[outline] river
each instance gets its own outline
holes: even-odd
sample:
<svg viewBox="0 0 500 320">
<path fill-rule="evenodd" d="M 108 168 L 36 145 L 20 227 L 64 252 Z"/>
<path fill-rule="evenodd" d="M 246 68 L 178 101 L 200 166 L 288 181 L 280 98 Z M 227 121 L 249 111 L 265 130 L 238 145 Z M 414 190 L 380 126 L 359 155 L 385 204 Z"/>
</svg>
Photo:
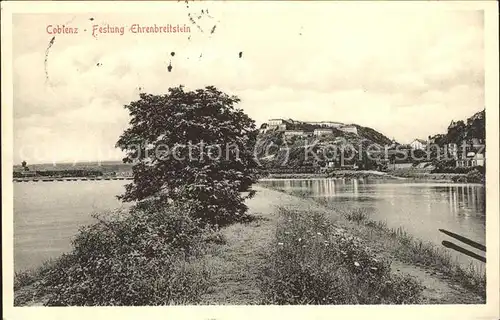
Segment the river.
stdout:
<svg viewBox="0 0 500 320">
<path fill-rule="evenodd" d="M 128 181 L 112 180 L 104 181 L 81 181 L 23 182 L 14 183 L 14 270 L 19 271 L 36 267 L 49 258 L 55 258 L 71 249 L 71 240 L 81 226 L 93 223 L 92 213 L 116 209 L 123 206 L 116 196 L 124 192 L 124 186 Z"/>
<path fill-rule="evenodd" d="M 389 180 L 383 181 L 356 179 L 352 180 L 338 179 L 303 179 L 301 180 L 268 180 L 259 182 L 263 185 L 284 189 L 289 192 L 308 192 L 310 196 L 322 198 L 344 208 L 365 208 L 373 220 L 386 221 L 390 227 L 396 228 L 400 226 L 417 237 L 441 245 L 441 240 L 451 240 L 437 230 L 442 228 L 468 237 L 480 243 L 485 243 L 485 192 L 483 186 L 468 184 L 424 183 L 407 183 Z M 45 260 L 56 257 L 70 250 L 72 237 L 77 233 L 79 227 L 93 222 L 92 213 L 112 210 L 122 206 L 116 195 L 123 193 L 126 181 L 112 181 L 32 182 L 14 183 L 14 270 L 21 271 L 38 266 Z M 457 252 L 456 257 L 465 264 L 473 260 Z"/>
<path fill-rule="evenodd" d="M 344 210 L 362 208 L 369 214 L 369 219 L 377 221 L 385 221 L 389 227 L 396 228 L 401 227 L 412 235 L 416 237 L 442 247 L 441 241 L 447 240 L 457 244 L 461 243 L 440 232 L 440 228 L 462 235 L 481 244 L 485 244 L 486 225 L 485 212 L 485 190 L 483 185 L 477 184 L 457 184 L 433 182 L 407 182 L 402 180 L 344 179 L 271 179 L 260 182 L 265 186 L 270 186 L 291 193 L 298 193 L 327 201 L 334 207 Z M 485 268 L 483 263 L 450 249 L 445 249 L 463 265 L 467 266 L 471 263 L 481 269 Z M 465 246 L 469 250 L 484 256 L 481 251 Z"/>
</svg>

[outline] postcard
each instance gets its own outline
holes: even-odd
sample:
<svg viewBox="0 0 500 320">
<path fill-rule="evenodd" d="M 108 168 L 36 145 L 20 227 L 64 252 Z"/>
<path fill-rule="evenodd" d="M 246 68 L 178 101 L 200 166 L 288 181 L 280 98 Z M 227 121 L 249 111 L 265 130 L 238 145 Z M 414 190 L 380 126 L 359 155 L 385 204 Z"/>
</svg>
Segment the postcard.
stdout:
<svg viewBox="0 0 500 320">
<path fill-rule="evenodd" d="M 4 319 L 57 318 L 153 318 L 222 319 L 367 317 L 449 319 L 499 319 L 498 98 L 498 9 L 492 1 L 447 2 L 433 1 L 291 1 L 43 2 L 2 2 L 2 205 Z"/>
</svg>

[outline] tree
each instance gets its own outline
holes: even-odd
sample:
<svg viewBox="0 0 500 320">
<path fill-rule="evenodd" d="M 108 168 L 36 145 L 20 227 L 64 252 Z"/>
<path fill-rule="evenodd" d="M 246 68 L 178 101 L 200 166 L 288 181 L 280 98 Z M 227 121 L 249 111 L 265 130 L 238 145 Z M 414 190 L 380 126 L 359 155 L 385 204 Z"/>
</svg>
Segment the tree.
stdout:
<svg viewBox="0 0 500 320">
<path fill-rule="evenodd" d="M 251 187 L 257 178 L 255 170 L 257 166 L 253 153 L 257 132 L 254 121 L 239 109 L 234 108 L 241 99 L 221 92 L 212 86 L 192 91 L 185 91 L 183 86 L 169 88 L 167 95 L 140 94 L 140 99 L 125 106 L 131 117 L 129 126 L 120 137 L 116 145 L 126 152 L 125 163 L 133 163 L 133 182 L 127 185 L 125 193 L 119 197 L 124 201 L 139 201 L 147 199 L 188 203 L 191 209 L 191 214 L 205 222 L 221 224 L 233 221 L 244 215 L 247 209 L 244 203 L 245 197 L 241 193 L 248 192 L 247 198 L 253 194 Z"/>
</svg>

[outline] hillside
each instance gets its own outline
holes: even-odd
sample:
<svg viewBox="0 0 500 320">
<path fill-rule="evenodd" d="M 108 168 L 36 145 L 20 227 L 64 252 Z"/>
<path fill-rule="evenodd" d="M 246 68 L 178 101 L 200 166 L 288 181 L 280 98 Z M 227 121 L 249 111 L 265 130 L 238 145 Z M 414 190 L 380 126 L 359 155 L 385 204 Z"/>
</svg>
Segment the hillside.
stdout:
<svg viewBox="0 0 500 320">
<path fill-rule="evenodd" d="M 441 146 L 452 143 L 459 145 L 465 142 L 465 143 L 469 144 L 475 140 L 477 144 L 485 142 L 485 109 L 476 113 L 464 121 L 460 120 L 451 122 L 446 133 L 442 134 L 438 134 L 429 137 L 429 140 Z"/>
<path fill-rule="evenodd" d="M 261 163 L 264 167 L 278 167 L 282 166 L 291 167 L 310 166 L 318 162 L 316 157 L 313 157 L 311 152 L 321 155 L 320 159 L 326 161 L 319 161 L 324 163 L 335 157 L 332 151 L 336 146 L 338 151 L 342 147 L 351 145 L 356 149 L 355 154 L 358 154 L 360 149 L 366 151 L 368 146 L 372 145 L 384 146 L 393 144 L 393 141 L 381 133 L 371 128 L 362 126 L 355 124 L 349 125 L 339 124 L 338 128 L 325 125 L 332 122 L 317 123 L 313 124 L 289 119 L 283 121 L 282 127 L 270 127 L 266 124 L 261 125 L 261 131 L 257 137 L 256 150 L 256 154 Z M 320 135 L 313 135 L 314 129 L 326 129 L 331 131 L 331 133 Z M 299 132 L 292 136 L 287 136 L 287 131 L 296 130 L 303 131 L 303 135 Z M 346 127 L 356 132 L 347 132 L 342 129 Z"/>
</svg>

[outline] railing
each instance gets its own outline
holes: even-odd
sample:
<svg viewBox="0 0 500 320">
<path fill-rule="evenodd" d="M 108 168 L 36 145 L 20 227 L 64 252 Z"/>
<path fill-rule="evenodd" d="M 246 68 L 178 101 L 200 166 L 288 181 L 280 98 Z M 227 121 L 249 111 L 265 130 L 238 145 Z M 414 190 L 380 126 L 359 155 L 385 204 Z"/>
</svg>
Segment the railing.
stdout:
<svg viewBox="0 0 500 320">
<path fill-rule="evenodd" d="M 439 231 L 447 235 L 468 245 L 476 249 L 486 252 L 486 246 L 479 243 L 457 234 L 443 229 L 439 229 Z M 475 259 L 486 263 L 486 258 L 482 256 L 468 250 L 458 245 L 448 241 L 442 241 L 442 245 L 446 247 L 454 250 L 464 254 Z"/>
</svg>

